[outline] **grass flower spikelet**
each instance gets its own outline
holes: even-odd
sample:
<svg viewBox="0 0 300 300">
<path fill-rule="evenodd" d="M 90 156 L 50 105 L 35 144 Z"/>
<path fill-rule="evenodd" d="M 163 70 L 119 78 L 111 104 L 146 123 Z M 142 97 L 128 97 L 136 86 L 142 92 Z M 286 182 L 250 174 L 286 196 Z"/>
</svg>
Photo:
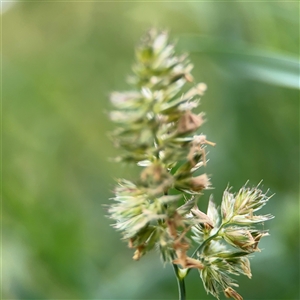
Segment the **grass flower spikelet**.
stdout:
<svg viewBox="0 0 300 300">
<path fill-rule="evenodd" d="M 254 215 L 254 213 L 265 205 L 270 198 L 257 187 L 251 188 L 244 186 L 236 195 L 227 188 L 224 192 L 220 209 L 216 206 L 211 195 L 209 200 L 207 212 L 202 212 L 196 204 L 203 195 L 203 191 L 211 187 L 210 177 L 204 172 L 200 172 L 206 165 L 206 146 L 216 146 L 205 137 L 199 130 L 205 121 L 204 114 L 196 111 L 207 87 L 204 83 L 195 83 L 191 72 L 193 67 L 186 54 L 176 55 L 174 43 L 169 42 L 168 32 L 151 29 L 141 40 L 136 49 L 132 75 L 129 79 L 132 90 L 112 93 L 110 99 L 115 108 L 110 114 L 110 118 L 117 125 L 111 136 L 114 145 L 123 151 L 115 161 L 138 165 L 141 169 L 139 176 L 133 181 L 121 178 L 115 187 L 113 201 L 108 210 L 110 218 L 114 221 L 113 227 L 121 233 L 123 238 L 134 251 L 133 259 L 137 260 L 156 248 L 164 262 L 173 264 L 178 283 L 181 300 L 185 299 L 184 279 L 192 268 L 197 270 L 207 292 L 218 298 L 220 293 L 237 300 L 242 300 L 241 296 L 234 290 L 238 285 L 232 276 L 242 274 L 251 278 L 250 264 L 247 255 L 259 250 L 258 245 L 261 239 L 269 233 L 265 230 L 261 230 L 256 226 L 274 217 L 270 215 Z"/>
</svg>

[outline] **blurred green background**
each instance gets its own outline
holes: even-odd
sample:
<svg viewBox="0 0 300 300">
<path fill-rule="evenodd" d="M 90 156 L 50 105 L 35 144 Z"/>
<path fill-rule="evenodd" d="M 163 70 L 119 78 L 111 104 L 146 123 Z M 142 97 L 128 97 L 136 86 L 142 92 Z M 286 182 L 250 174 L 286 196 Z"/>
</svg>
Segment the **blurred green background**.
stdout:
<svg viewBox="0 0 300 300">
<path fill-rule="evenodd" d="M 131 261 L 132 253 L 120 239 L 120 235 L 111 228 L 104 204 L 108 204 L 114 185 L 114 179 L 119 177 L 132 178 L 135 169 L 110 163 L 109 158 L 119 153 L 106 136 L 113 126 L 106 115 L 110 108 L 108 97 L 111 91 L 129 89 L 124 78 L 129 75 L 134 57 L 134 47 L 142 34 L 152 26 L 169 29 L 179 52 L 190 52 L 195 67 L 193 73 L 197 82 L 205 82 L 209 87 L 200 107 L 206 114 L 208 121 L 203 127 L 203 132 L 218 146 L 210 149 L 207 173 L 212 175 L 215 201 L 220 203 L 222 192 L 229 183 L 236 192 L 249 178 L 250 185 L 255 185 L 263 178 L 263 189 L 276 194 L 261 213 L 272 213 L 277 218 L 264 225 L 272 234 L 263 240 L 261 246 L 264 250 L 252 260 L 253 279 L 239 277 L 239 292 L 247 299 L 299 299 L 299 36 L 299 2 L 208 2 L 195 3 L 100 2 L 82 2 L 36 2 L 2 3 L 2 96 L 3 140 L 2 285 L 2 299 L 177 299 L 177 287 L 172 268 L 161 264 L 157 252 L 143 258 L 138 262 Z M 205 293 L 197 272 L 192 271 L 187 279 L 187 299 L 214 299 Z M 205 192 L 200 204 L 205 210 L 210 192 Z"/>
</svg>

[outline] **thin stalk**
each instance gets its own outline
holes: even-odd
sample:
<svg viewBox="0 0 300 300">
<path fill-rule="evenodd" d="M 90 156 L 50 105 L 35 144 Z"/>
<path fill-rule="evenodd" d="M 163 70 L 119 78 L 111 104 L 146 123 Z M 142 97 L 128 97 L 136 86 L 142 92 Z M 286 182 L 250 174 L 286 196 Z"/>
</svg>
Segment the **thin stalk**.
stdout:
<svg viewBox="0 0 300 300">
<path fill-rule="evenodd" d="M 180 268 L 175 264 L 173 264 L 173 268 L 176 276 L 178 287 L 179 296 L 179 300 L 186 300 L 186 294 L 185 285 L 184 276 L 181 276 L 180 272 Z"/>
</svg>

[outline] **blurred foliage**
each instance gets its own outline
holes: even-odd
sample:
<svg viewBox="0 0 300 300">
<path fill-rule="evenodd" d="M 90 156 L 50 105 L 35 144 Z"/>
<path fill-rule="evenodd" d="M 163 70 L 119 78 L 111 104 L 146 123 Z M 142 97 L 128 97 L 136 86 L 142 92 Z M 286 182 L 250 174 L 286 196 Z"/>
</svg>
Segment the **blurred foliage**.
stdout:
<svg viewBox="0 0 300 300">
<path fill-rule="evenodd" d="M 131 261 L 131 252 L 110 227 L 104 204 L 108 204 L 115 178 L 131 176 L 136 170 L 111 163 L 108 158 L 117 154 L 106 135 L 112 128 L 106 113 L 110 108 L 107 95 L 112 91 L 128 89 L 123 79 L 128 75 L 133 59 L 133 48 L 141 35 L 151 26 L 170 29 L 173 37 L 178 40 L 178 50 L 191 53 L 196 81 L 204 81 L 209 87 L 202 101 L 201 110 L 205 111 L 208 120 L 203 129 L 209 139 L 217 143 L 217 147 L 210 149 L 207 173 L 212 175 L 214 197 L 219 203 L 222 192 L 229 183 L 235 191 L 249 179 L 254 186 L 261 180 L 274 196 L 264 211 L 277 216 L 268 226 L 271 234 L 261 245 L 269 251 L 256 254 L 252 262 L 253 279 L 240 278 L 239 292 L 247 299 L 299 299 L 299 60 L 299 2 L 223 2 L 149 3 L 136 1 L 131 3 L 63 2 L 19 2 L 3 7 L 2 26 L 2 138 L 3 142 L 2 179 L 2 299 L 175 299 L 177 294 L 175 278 L 170 268 L 163 269 L 156 254 L 136 262 Z M 187 282 L 188 299 L 213 299 L 206 295 L 196 272 L 191 272 Z M 207 191 L 202 199 L 209 199 Z"/>
</svg>

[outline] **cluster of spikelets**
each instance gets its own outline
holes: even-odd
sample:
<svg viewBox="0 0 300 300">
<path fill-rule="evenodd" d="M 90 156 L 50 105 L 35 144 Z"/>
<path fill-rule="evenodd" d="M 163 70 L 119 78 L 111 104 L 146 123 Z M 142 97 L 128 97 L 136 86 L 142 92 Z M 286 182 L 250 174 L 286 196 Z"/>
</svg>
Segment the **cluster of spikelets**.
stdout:
<svg viewBox="0 0 300 300">
<path fill-rule="evenodd" d="M 203 190 L 211 186 L 207 175 L 198 169 L 206 165 L 205 146 L 215 144 L 206 140 L 206 136 L 197 133 L 204 121 L 203 113 L 198 114 L 192 111 L 198 107 L 200 99 L 206 89 L 205 83 L 195 84 L 191 72 L 193 67 L 186 55 L 175 56 L 174 44 L 169 43 L 167 33 L 150 30 L 141 41 L 136 50 L 136 61 L 133 67 L 134 75 L 129 79 L 134 88 L 131 92 L 112 92 L 111 101 L 117 110 L 111 112 L 110 117 L 118 126 L 111 136 L 116 146 L 123 149 L 123 156 L 117 157 L 119 161 L 136 164 L 141 167 L 140 177 L 134 182 L 123 179 L 119 180 L 118 185 L 115 189 L 114 203 L 109 208 L 110 217 L 115 220 L 114 227 L 121 232 L 129 247 L 135 249 L 133 258 L 137 260 L 154 248 L 159 251 L 163 261 L 179 265 L 183 277 L 193 268 L 199 271 L 206 291 L 217 297 L 222 290 L 226 296 L 238 299 L 243 299 L 233 288 L 238 284 L 229 276 L 243 274 L 251 277 L 250 265 L 247 255 L 259 250 L 258 245 L 261 238 L 267 235 L 266 231 L 256 229 L 254 225 L 272 219 L 271 215 L 256 216 L 252 213 L 264 206 L 269 198 L 260 189 L 243 187 L 237 194 L 230 193 L 230 189 L 224 192 L 220 213 L 211 197 L 206 215 L 198 209 L 197 202 Z M 196 249 L 192 254 L 187 254 L 192 247 Z"/>
</svg>

